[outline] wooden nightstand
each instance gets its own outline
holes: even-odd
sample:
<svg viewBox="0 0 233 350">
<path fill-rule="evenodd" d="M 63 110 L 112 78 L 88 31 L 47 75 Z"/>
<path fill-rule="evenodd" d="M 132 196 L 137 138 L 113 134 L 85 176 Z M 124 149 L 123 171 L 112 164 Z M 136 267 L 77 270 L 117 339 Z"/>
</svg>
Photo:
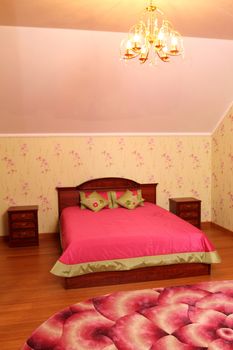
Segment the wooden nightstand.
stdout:
<svg viewBox="0 0 233 350">
<path fill-rule="evenodd" d="M 37 245 L 39 244 L 38 233 L 38 206 L 32 205 L 34 206 L 18 206 L 10 207 L 8 210 L 9 237 L 9 245 L 12 247 L 26 246 Z"/>
<path fill-rule="evenodd" d="M 201 220 L 201 200 L 196 199 L 191 197 L 187 197 L 183 198 L 170 198 L 169 201 L 169 209 L 170 211 L 186 221 L 199 228 L 200 228 Z"/>
</svg>

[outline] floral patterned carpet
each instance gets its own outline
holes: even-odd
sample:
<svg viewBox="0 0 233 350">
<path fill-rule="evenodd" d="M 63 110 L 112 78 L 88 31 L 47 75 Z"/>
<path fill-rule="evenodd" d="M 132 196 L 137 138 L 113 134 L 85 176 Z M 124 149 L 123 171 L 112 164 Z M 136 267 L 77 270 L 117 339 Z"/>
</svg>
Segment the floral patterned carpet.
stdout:
<svg viewBox="0 0 233 350">
<path fill-rule="evenodd" d="M 93 350 L 187 350 L 233 350 L 233 281 L 222 281 L 220 282 L 209 282 L 192 285 L 121 292 L 111 294 L 94 298 L 87 301 L 75 304 L 55 314 L 34 331 L 21 350 Z"/>
</svg>

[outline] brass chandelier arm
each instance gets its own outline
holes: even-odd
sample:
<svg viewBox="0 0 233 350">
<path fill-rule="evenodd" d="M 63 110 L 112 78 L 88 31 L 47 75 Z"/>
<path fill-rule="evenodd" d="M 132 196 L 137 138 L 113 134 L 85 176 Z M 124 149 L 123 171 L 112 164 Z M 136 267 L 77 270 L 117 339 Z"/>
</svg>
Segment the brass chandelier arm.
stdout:
<svg viewBox="0 0 233 350">
<path fill-rule="evenodd" d="M 145 9 L 143 18 L 139 22 L 131 28 L 128 34 L 128 37 L 122 41 L 120 49 L 121 54 L 121 58 L 126 60 L 135 58 L 137 57 L 141 63 L 145 63 L 149 57 L 151 58 L 150 62 L 154 61 L 157 56 L 164 62 L 168 62 L 170 56 L 176 56 L 180 55 L 184 52 L 183 45 L 183 41 L 181 36 L 178 32 L 174 30 L 170 22 L 161 18 L 163 15 L 162 11 L 154 4 L 153 0 L 151 0 L 149 4 Z"/>
<path fill-rule="evenodd" d="M 146 7 L 146 10 L 149 12 L 153 12 L 157 10 L 157 7 L 154 5 L 150 4 L 150 5 Z"/>
</svg>

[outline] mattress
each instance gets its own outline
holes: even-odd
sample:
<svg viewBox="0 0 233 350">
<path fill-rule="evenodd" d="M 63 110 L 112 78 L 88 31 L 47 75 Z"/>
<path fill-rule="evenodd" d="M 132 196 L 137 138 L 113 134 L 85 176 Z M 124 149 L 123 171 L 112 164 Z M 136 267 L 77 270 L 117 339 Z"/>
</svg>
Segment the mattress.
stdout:
<svg viewBox="0 0 233 350">
<path fill-rule="evenodd" d="M 164 209 L 152 203 L 146 202 L 132 211 L 124 208 L 108 209 L 104 209 L 98 212 L 93 212 L 87 209 L 83 210 L 78 206 L 65 208 L 61 215 L 60 221 L 62 246 L 63 250 L 62 254 L 51 270 L 54 275 L 65 277 L 71 277 L 94 272 L 107 271 L 116 271 L 134 269 L 148 266 L 165 265 L 181 263 L 206 263 L 208 264 L 220 262 L 220 258 L 213 245 L 202 231 L 171 213 Z"/>
</svg>

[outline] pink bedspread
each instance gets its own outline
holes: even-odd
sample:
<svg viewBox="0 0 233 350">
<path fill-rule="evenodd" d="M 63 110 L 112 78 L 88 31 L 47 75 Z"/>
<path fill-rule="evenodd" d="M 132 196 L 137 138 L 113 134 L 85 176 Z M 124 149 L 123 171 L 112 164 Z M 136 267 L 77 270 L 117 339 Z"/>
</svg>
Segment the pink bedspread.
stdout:
<svg viewBox="0 0 233 350">
<path fill-rule="evenodd" d="M 96 213 L 89 210 L 81 210 L 78 206 L 65 208 L 62 213 L 61 218 L 61 225 L 63 253 L 59 260 L 62 264 L 78 264 L 86 262 L 91 262 L 107 260 L 122 259 L 169 254 L 175 254 L 189 252 L 210 252 L 215 250 L 211 243 L 202 231 L 181 219 L 164 209 L 154 204 L 146 202 L 144 206 L 131 210 L 122 208 L 112 209 L 104 209 Z"/>
</svg>

